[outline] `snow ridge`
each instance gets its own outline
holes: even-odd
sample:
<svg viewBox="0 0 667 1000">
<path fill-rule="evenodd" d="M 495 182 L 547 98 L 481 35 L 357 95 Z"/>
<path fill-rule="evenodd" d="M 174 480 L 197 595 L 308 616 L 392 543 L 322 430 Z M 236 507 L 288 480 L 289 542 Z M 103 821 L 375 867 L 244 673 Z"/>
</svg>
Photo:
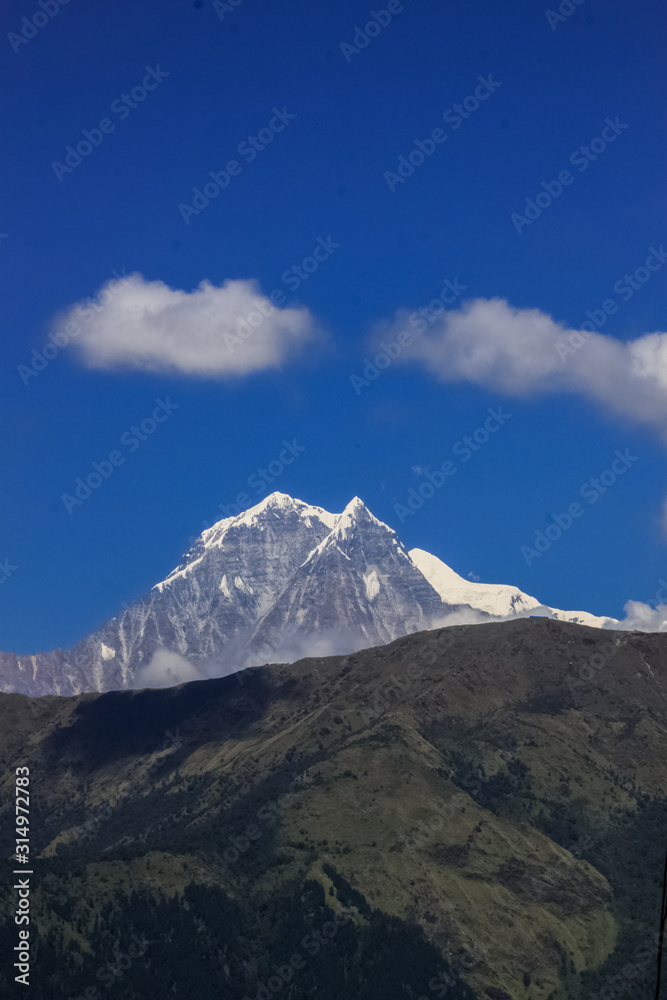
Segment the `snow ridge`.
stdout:
<svg viewBox="0 0 667 1000">
<path fill-rule="evenodd" d="M 20 656 L 0 652 L 0 689 L 36 696 L 141 687 L 144 671 L 166 653 L 186 658 L 195 668 L 224 674 L 249 664 L 299 658 L 312 652 L 342 653 L 384 643 L 419 630 L 459 622 L 481 622 L 536 615 L 601 627 L 614 626 L 616 620 L 550 608 L 511 585 L 475 583 L 462 577 L 434 555 L 417 548 L 408 553 L 393 530 L 373 515 L 357 496 L 338 514 L 276 491 L 242 514 L 222 519 L 203 532 L 164 580 L 158 581 L 145 596 L 70 649 Z"/>
</svg>

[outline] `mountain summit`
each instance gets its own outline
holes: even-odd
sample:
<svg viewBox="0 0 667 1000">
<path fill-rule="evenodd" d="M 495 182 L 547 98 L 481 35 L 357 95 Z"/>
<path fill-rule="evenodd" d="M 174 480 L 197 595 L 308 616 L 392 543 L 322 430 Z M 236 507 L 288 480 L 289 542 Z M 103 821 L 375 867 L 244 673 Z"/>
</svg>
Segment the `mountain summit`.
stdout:
<svg viewBox="0 0 667 1000">
<path fill-rule="evenodd" d="M 513 587 L 472 583 L 462 578 L 434 556 L 415 548 L 408 553 L 393 530 L 374 516 L 357 496 L 337 515 L 277 491 L 246 512 L 218 521 L 199 536 L 176 568 L 141 599 L 68 650 L 24 655 L 0 652 L 0 690 L 38 696 L 168 685 L 202 677 L 215 676 L 272 660 L 289 661 L 303 656 L 352 652 L 444 623 L 489 621 L 493 618 L 531 614 L 602 626 L 613 622 L 577 612 L 554 611 Z"/>
</svg>

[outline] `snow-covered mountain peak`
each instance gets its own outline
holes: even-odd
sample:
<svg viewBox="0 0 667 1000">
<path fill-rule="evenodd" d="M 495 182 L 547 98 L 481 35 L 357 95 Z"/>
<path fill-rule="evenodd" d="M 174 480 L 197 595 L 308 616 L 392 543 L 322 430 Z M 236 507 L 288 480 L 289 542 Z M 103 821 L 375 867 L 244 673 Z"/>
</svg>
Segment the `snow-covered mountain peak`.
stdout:
<svg viewBox="0 0 667 1000">
<path fill-rule="evenodd" d="M 220 547 L 229 528 L 253 527 L 262 521 L 279 519 L 291 515 L 295 515 L 307 521 L 314 518 L 330 529 L 334 526 L 337 516 L 317 506 L 308 504 L 281 492 L 275 491 L 251 507 L 237 515 L 221 519 L 210 527 L 204 530 L 184 557 L 184 564 L 199 556 L 202 548 Z"/>
<path fill-rule="evenodd" d="M 222 519 L 199 535 L 178 566 L 145 596 L 70 649 L 28 656 L 0 653 L 0 689 L 38 695 L 151 686 L 163 679 L 173 684 L 173 673 L 166 669 L 164 655 L 180 657 L 190 671 L 231 671 L 251 662 L 260 663 L 311 655 L 311 650 L 346 651 L 383 643 L 418 630 L 444 625 L 536 615 L 610 628 L 619 623 L 580 612 L 564 612 L 544 605 L 515 587 L 466 580 L 435 556 L 416 548 L 408 553 L 394 530 L 375 517 L 357 496 L 338 514 L 276 491 L 238 515 Z"/>
<path fill-rule="evenodd" d="M 235 519 L 238 523 L 251 523 L 257 518 L 264 515 L 279 516 L 295 511 L 300 513 L 309 506 L 302 501 L 280 492 L 276 491 L 267 496 L 252 507 L 238 515 Z"/>
<path fill-rule="evenodd" d="M 347 505 L 341 514 L 337 516 L 332 532 L 338 537 L 346 537 L 363 526 L 367 526 L 395 535 L 393 529 L 375 517 L 369 510 L 360 498 L 355 496 Z"/>
<path fill-rule="evenodd" d="M 368 509 L 362 500 L 358 496 L 354 496 L 349 502 L 346 506 L 343 513 L 348 512 L 363 512 L 370 513 Z"/>
<path fill-rule="evenodd" d="M 461 576 L 435 556 L 418 548 L 409 551 L 410 558 L 445 603 L 460 604 L 494 618 L 503 618 L 528 615 L 551 618 L 595 627 L 608 628 L 618 624 L 618 620 L 596 616 L 586 612 L 561 610 L 546 606 L 535 598 L 510 585 L 475 582 Z"/>
<path fill-rule="evenodd" d="M 247 538 L 242 548 L 252 547 L 254 537 L 266 536 L 264 544 L 273 549 L 272 541 L 277 543 L 280 535 L 284 542 L 290 533 L 313 535 L 317 541 L 325 537 L 335 524 L 338 516 L 283 493 L 277 491 L 264 498 L 252 507 L 234 516 L 223 518 L 202 532 L 182 558 L 180 564 L 163 580 L 154 585 L 153 590 L 161 593 L 175 582 L 190 577 L 193 571 L 201 572 L 205 565 L 210 569 L 229 548 L 238 549 L 241 537 Z"/>
<path fill-rule="evenodd" d="M 444 601 L 451 604 L 467 605 L 488 615 L 503 617 L 519 613 L 526 613 L 541 606 L 539 601 L 510 585 L 477 583 L 464 578 L 435 556 L 415 547 L 409 553 L 411 559 Z"/>
<path fill-rule="evenodd" d="M 360 526 L 364 524 L 373 524 L 390 531 L 387 527 L 375 519 L 359 498 L 355 497 L 347 505 L 341 514 L 329 515 L 331 519 L 329 532 L 308 555 L 303 565 L 312 564 L 329 548 L 339 548 L 342 553 L 345 541 L 358 535 Z"/>
<path fill-rule="evenodd" d="M 209 543 L 213 538 L 217 528 L 221 528 L 225 530 L 229 527 L 253 526 L 259 521 L 296 515 L 304 519 L 315 518 L 322 522 L 330 529 L 334 526 L 337 515 L 329 513 L 320 507 L 308 504 L 301 500 L 280 492 L 276 491 L 266 497 L 252 507 L 234 517 L 222 520 L 202 534 L 202 538 L 209 535 Z"/>
</svg>

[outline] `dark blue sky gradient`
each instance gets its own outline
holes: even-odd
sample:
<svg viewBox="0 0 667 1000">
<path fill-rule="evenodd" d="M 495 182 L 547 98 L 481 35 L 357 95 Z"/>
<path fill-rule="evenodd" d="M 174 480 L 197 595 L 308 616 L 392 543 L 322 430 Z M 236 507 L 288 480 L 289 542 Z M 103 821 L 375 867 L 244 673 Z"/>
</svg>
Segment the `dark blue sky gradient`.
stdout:
<svg viewBox="0 0 667 1000">
<path fill-rule="evenodd" d="M 5 334 L 0 345 L 0 411 L 3 419 L 0 559 L 18 567 L 0 588 L 0 648 L 24 652 L 70 645 L 168 573 L 194 536 L 242 491 L 253 472 L 278 457 L 285 438 L 307 449 L 271 486 L 336 511 L 356 494 L 407 543 L 432 551 L 458 570 L 492 582 L 511 582 L 555 606 L 619 615 L 627 598 L 650 601 L 667 569 L 667 552 L 659 524 L 666 484 L 664 448 L 650 432 L 623 425 L 571 396 L 512 401 L 467 385 L 439 385 L 420 370 L 393 366 L 357 397 L 348 376 L 362 372 L 372 326 L 399 308 L 418 308 L 439 294 L 444 279 L 460 279 L 467 297 L 504 297 L 515 307 L 537 307 L 576 328 L 666 236 L 664 193 L 665 141 L 664 6 L 656 0 L 586 0 L 553 31 L 538 0 L 407 1 L 402 12 L 348 64 L 340 51 L 374 6 L 354 0 L 325 4 L 244 0 L 221 20 L 213 5 L 70 1 L 15 54 L 6 36 L 40 8 L 33 2 L 10 0 L 2 8 L 0 104 L 4 126 L 0 259 Z M 281 275 L 328 235 L 341 246 L 295 293 L 329 330 L 329 341 L 279 371 L 231 381 L 89 371 L 68 348 L 25 386 L 16 369 L 43 345 L 54 314 L 98 290 L 116 268 L 190 291 L 203 279 L 256 278 L 266 293 L 283 285 Z M 580 485 L 609 466 L 616 449 L 629 447 L 641 460 L 531 568 L 519 553 L 549 517 L 577 499 Z M 394 509 L 421 480 L 414 468 L 436 466 L 501 403 L 512 419 L 430 500 L 402 525 Z M 168 396 L 179 408 L 83 505 L 68 516 L 60 497 L 115 448 L 124 432 Z M 185 224 L 177 207 L 237 153 L 238 143 L 268 124 L 275 106 L 298 116 L 201 214 Z M 630 127 L 520 236 L 510 218 L 616 115 Z M 403 184 L 392 193 L 383 176 L 489 73 L 503 85 Z M 623 340 L 667 327 L 664 274 L 658 273 L 608 320 L 603 331 Z M 50 164 L 107 115 L 117 126 L 93 153 L 59 183 Z M 122 121 L 108 109 L 157 65 L 170 75 Z"/>
</svg>

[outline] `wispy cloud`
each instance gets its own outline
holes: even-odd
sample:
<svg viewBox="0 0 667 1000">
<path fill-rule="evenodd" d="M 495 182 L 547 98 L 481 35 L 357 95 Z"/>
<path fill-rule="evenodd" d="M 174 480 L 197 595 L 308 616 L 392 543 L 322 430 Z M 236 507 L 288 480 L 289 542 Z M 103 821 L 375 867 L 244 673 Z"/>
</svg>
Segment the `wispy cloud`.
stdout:
<svg viewBox="0 0 667 1000">
<path fill-rule="evenodd" d="M 202 679 L 202 674 L 187 658 L 176 652 L 159 647 L 154 653 L 149 663 L 138 670 L 134 686 L 138 689 L 149 688 L 161 688 L 175 686 L 180 684 Z"/>
<path fill-rule="evenodd" d="M 74 344 L 84 364 L 95 369 L 134 369 L 153 373 L 176 372 L 199 377 L 237 377 L 268 369 L 280 369 L 307 344 L 318 339 L 323 333 L 306 307 L 279 307 L 263 294 L 255 280 L 229 280 L 219 287 L 205 280 L 191 292 L 171 288 L 162 281 L 147 281 L 137 272 L 125 279 L 121 287 L 103 288 L 91 299 L 74 304 L 55 320 L 54 329 L 67 335 L 68 325 L 75 323 L 80 331 Z"/>
<path fill-rule="evenodd" d="M 442 382 L 466 381 L 512 397 L 523 397 L 560 393 L 575 394 L 596 404 L 604 411 L 650 427 L 667 441 L 667 333 L 655 332 L 625 343 L 600 333 L 571 330 L 538 309 L 516 309 L 501 299 L 478 299 L 464 304 L 461 309 L 444 312 L 428 330 L 415 332 L 412 344 L 399 358 L 399 363 L 419 363 Z M 409 314 L 401 311 L 387 324 L 382 324 L 381 337 L 405 329 Z"/>
</svg>

